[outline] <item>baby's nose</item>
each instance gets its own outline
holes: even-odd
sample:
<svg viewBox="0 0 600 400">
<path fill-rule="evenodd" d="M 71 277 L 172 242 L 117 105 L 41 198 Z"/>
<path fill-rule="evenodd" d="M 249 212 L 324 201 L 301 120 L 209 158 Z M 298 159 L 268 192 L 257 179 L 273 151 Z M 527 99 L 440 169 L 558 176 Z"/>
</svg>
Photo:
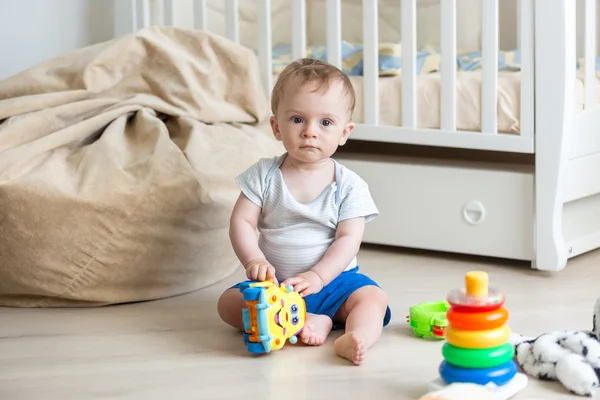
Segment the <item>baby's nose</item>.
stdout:
<svg viewBox="0 0 600 400">
<path fill-rule="evenodd" d="M 313 129 L 309 128 L 303 131 L 303 137 L 308 138 L 312 138 L 316 137 L 316 133 Z"/>
</svg>

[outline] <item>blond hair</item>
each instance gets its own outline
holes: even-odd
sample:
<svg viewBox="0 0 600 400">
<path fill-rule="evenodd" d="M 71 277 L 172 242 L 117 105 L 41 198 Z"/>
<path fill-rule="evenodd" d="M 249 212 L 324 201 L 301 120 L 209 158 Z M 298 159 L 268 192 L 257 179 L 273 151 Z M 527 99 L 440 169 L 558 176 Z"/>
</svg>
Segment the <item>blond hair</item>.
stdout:
<svg viewBox="0 0 600 400">
<path fill-rule="evenodd" d="M 271 105 L 272 113 L 275 115 L 282 99 L 287 85 L 293 81 L 297 88 L 301 88 L 308 84 L 313 83 L 317 84 L 315 91 L 324 91 L 328 90 L 330 83 L 334 81 L 342 81 L 345 93 L 349 98 L 349 116 L 353 114 L 356 102 L 356 97 L 354 89 L 348 76 L 338 68 L 326 62 L 308 58 L 303 58 L 293 61 L 290 65 L 286 66 L 279 76 L 272 92 Z"/>
</svg>

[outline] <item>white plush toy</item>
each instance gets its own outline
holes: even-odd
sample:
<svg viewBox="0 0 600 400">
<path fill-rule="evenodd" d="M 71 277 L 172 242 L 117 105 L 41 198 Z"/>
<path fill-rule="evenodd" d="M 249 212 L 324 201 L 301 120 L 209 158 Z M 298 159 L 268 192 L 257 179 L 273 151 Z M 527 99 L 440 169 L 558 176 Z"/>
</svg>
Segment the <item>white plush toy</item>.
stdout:
<svg viewBox="0 0 600 400">
<path fill-rule="evenodd" d="M 583 396 L 593 397 L 599 385 L 600 361 L 600 298 L 594 306 L 593 325 L 592 331 L 554 331 L 543 334 L 537 337 L 525 337 L 516 333 L 511 338 L 511 342 L 515 347 L 516 361 L 524 373 L 540 380 L 556 380 L 562 383 L 571 393 Z"/>
</svg>

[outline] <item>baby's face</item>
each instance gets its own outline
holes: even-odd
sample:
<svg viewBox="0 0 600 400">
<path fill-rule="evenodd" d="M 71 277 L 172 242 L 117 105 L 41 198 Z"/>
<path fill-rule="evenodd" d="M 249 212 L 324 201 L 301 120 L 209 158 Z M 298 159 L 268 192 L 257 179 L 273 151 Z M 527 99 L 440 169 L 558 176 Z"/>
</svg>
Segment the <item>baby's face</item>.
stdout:
<svg viewBox="0 0 600 400">
<path fill-rule="evenodd" d="M 355 126 L 350 121 L 348 108 L 349 100 L 341 82 L 332 82 L 327 91 L 314 91 L 314 86 L 308 86 L 294 91 L 288 89 L 278 107 L 277 114 L 271 118 L 271 125 L 276 138 L 282 141 L 289 155 L 302 162 L 316 162 L 328 158 L 336 151 L 337 147 L 346 143 L 348 136 Z"/>
</svg>

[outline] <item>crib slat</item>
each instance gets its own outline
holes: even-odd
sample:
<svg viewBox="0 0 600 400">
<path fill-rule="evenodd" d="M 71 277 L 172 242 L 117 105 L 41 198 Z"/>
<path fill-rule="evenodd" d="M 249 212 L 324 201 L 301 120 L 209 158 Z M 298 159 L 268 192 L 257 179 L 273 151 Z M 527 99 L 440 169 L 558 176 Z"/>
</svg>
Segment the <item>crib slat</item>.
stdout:
<svg viewBox="0 0 600 400">
<path fill-rule="evenodd" d="M 174 1 L 176 0 L 164 0 L 164 4 L 162 8 L 162 13 L 163 19 L 162 23 L 172 26 L 175 25 L 174 16 L 174 5 L 175 7 Z"/>
<path fill-rule="evenodd" d="M 522 42 L 522 27 L 523 19 L 522 14 L 524 5 L 522 0 L 517 0 L 516 19 L 516 47 L 519 51 L 523 48 L 521 46 Z"/>
<path fill-rule="evenodd" d="M 441 23 L 441 78 L 442 82 L 441 87 L 441 126 L 442 130 L 451 131 L 456 131 L 456 71 L 457 67 L 456 58 L 456 0 L 442 0 L 440 11 Z"/>
<path fill-rule="evenodd" d="M 196 29 L 195 22 L 195 6 L 192 0 L 151 0 L 151 1 L 165 4 L 162 8 L 164 17 L 163 22 L 164 24 L 186 29 Z"/>
<path fill-rule="evenodd" d="M 231 40 L 239 44 L 239 7 L 238 0 L 226 0 L 226 36 Z"/>
<path fill-rule="evenodd" d="M 481 94 L 482 110 L 481 114 L 482 122 L 481 124 L 483 133 L 489 133 L 493 134 L 497 133 L 497 111 L 498 71 L 498 51 L 499 47 L 498 30 L 499 13 L 498 0 L 486 0 L 482 2 L 482 85 Z"/>
<path fill-rule="evenodd" d="M 417 86 L 416 75 L 416 0 L 402 0 L 401 7 L 401 12 L 402 64 L 402 126 L 415 129 L 417 126 L 417 116 L 416 93 Z"/>
<path fill-rule="evenodd" d="M 585 66 L 585 108 L 588 109 L 594 107 L 595 103 L 596 79 L 595 73 L 596 55 L 596 0 L 586 0 L 585 5 L 585 48 L 584 52 Z"/>
<path fill-rule="evenodd" d="M 534 8 L 533 0 L 520 0 L 519 7 L 519 45 L 521 57 L 521 80 L 520 103 L 520 133 L 522 136 L 533 137 L 534 133 L 534 68 Z"/>
<path fill-rule="evenodd" d="M 259 33 L 258 54 L 261 75 L 264 87 L 268 97 L 270 100 L 270 94 L 272 87 L 272 38 L 271 15 L 271 0 L 258 0 L 257 9 L 258 7 L 258 29 Z"/>
<path fill-rule="evenodd" d="M 296 59 L 302 58 L 306 56 L 307 49 L 306 34 L 306 0 L 293 0 L 293 17 L 292 28 L 293 32 L 292 39 L 292 48 L 293 58 Z"/>
<path fill-rule="evenodd" d="M 137 23 L 138 29 L 150 27 L 151 23 L 150 19 L 151 17 L 151 11 L 150 0 L 137 0 L 137 11 L 138 21 Z"/>
<path fill-rule="evenodd" d="M 194 0 L 194 27 L 199 30 L 203 30 L 207 29 L 207 25 L 206 20 L 207 11 L 206 0 Z"/>
<path fill-rule="evenodd" d="M 378 2 L 370 0 L 363 0 L 362 6 L 363 12 L 363 44 L 364 50 L 363 54 L 364 66 L 364 123 L 374 125 L 378 125 L 379 107 L 379 67 L 378 24 Z"/>
<path fill-rule="evenodd" d="M 137 16 L 137 0 L 113 0 L 113 7 L 114 11 L 113 15 L 114 25 L 114 36 L 117 37 L 134 32 L 138 29 Z"/>
<path fill-rule="evenodd" d="M 339 68 L 342 68 L 341 39 L 341 5 L 340 0 L 327 0 L 326 9 L 327 53 L 327 61 Z"/>
</svg>

